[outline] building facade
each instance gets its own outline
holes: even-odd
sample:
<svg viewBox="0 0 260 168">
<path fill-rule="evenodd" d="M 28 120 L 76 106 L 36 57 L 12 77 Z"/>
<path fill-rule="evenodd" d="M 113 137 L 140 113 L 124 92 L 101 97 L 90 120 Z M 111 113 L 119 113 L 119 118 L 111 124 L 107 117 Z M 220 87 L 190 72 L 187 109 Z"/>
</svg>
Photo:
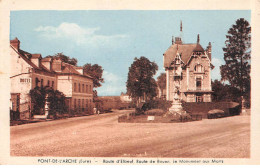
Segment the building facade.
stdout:
<svg viewBox="0 0 260 168">
<path fill-rule="evenodd" d="M 66 100 L 69 110 L 92 111 L 93 95 L 93 77 L 83 74 L 83 68 L 70 65 L 65 63 L 60 60 L 55 60 L 51 58 L 42 58 L 41 54 L 32 54 L 27 52 L 20 49 L 20 42 L 16 37 L 14 40 L 10 40 L 10 44 L 11 68 L 10 76 L 11 84 L 11 91 L 10 110 L 15 111 L 19 113 L 19 119 L 25 119 L 30 118 L 32 107 L 30 94 L 30 90 L 35 88 L 36 86 L 41 87 L 48 86 L 65 94 L 67 100 Z"/>
<path fill-rule="evenodd" d="M 129 95 L 122 92 L 121 91 L 120 100 L 123 102 L 129 102 L 127 103 L 132 102 L 132 99 Z"/>
<path fill-rule="evenodd" d="M 176 37 L 175 42 L 172 38 L 172 44 L 166 51 L 163 55 L 164 59 L 164 66 L 166 73 L 166 99 L 172 101 L 175 99 L 179 99 L 188 102 L 211 102 L 211 95 L 212 91 L 211 84 L 211 71 L 214 67 L 211 63 L 211 44 L 210 42 L 205 51 L 200 44 L 200 39 L 198 34 L 197 43 L 189 44 L 183 44 L 181 37 Z"/>
<path fill-rule="evenodd" d="M 92 77 L 87 75 L 83 75 L 83 68 L 81 67 L 77 67 L 67 63 L 61 61 L 54 58 L 53 63 L 55 66 L 54 70 L 57 74 L 57 81 L 58 85 L 57 89 L 65 94 L 66 98 L 66 103 L 71 110 L 83 112 L 88 112 L 88 113 L 92 112 L 93 104 L 93 79 Z"/>
</svg>

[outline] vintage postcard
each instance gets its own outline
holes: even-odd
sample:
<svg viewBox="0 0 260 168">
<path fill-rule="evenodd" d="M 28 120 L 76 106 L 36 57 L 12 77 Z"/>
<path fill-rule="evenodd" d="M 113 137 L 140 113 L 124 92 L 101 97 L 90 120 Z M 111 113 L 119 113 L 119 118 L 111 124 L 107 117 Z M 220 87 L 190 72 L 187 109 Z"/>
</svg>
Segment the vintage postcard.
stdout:
<svg viewBox="0 0 260 168">
<path fill-rule="evenodd" d="M 70 165 L 216 165 L 239 164 L 259 164 L 259 112 L 258 73 L 259 33 L 258 28 L 260 15 L 259 0 L 237 1 L 209 1 L 203 0 L 194 2 L 186 1 L 124 1 L 60 1 L 56 2 L 24 1 L 10 1 L 1 2 L 1 56 L 2 63 L 1 68 L 1 141 L 0 164 Z"/>
</svg>

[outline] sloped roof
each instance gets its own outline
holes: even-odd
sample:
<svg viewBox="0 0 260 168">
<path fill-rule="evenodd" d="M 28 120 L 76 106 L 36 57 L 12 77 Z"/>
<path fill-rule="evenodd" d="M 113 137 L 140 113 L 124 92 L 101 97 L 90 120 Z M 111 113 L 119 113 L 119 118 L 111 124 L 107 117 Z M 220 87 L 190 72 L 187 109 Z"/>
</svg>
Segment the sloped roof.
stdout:
<svg viewBox="0 0 260 168">
<path fill-rule="evenodd" d="M 196 52 L 204 52 L 204 50 L 200 44 L 197 44 L 193 51 Z"/>
<path fill-rule="evenodd" d="M 17 51 L 22 55 L 26 57 L 26 58 L 30 60 L 32 56 L 32 54 L 20 49 Z"/>
<path fill-rule="evenodd" d="M 24 59 L 22 60 L 24 60 L 32 67 L 36 69 L 40 69 L 38 67 L 29 60 L 30 55 L 31 57 L 30 53 L 26 52 L 22 50 L 17 51 L 12 45 L 10 45 L 13 50 L 22 58 Z"/>
<path fill-rule="evenodd" d="M 24 60 L 31 66 L 35 69 L 38 70 L 46 72 L 50 72 L 52 73 L 55 71 L 51 71 L 46 68 L 40 63 L 39 66 L 40 67 L 38 67 L 30 60 L 32 56 L 33 55 L 37 56 L 35 57 L 42 56 L 39 54 L 32 54 L 23 50 L 19 49 L 18 51 L 14 49 L 15 48 L 11 45 L 10 45 L 15 52 Z"/>
<path fill-rule="evenodd" d="M 70 73 L 74 74 L 83 75 L 81 74 L 75 69 L 73 65 L 66 63 L 62 62 L 62 66 L 63 66 L 61 73 Z"/>
<path fill-rule="evenodd" d="M 200 44 L 194 43 L 196 44 L 174 44 L 169 47 L 164 54 L 164 67 L 169 67 L 172 61 L 174 60 L 177 53 L 177 50 L 181 56 L 182 61 L 186 64 L 187 64 L 189 59 L 190 59 L 192 52 L 194 52 L 199 51 L 204 52 L 204 50 Z"/>
<path fill-rule="evenodd" d="M 43 58 L 42 59 L 41 54 L 32 54 L 23 50 L 19 49 L 18 48 L 18 52 L 12 44 L 10 44 L 11 48 L 33 68 L 40 71 L 48 72 L 54 74 L 52 73 L 65 74 L 73 74 L 87 77 L 93 79 L 93 77 L 87 74 L 82 75 L 81 73 L 76 70 L 77 69 L 81 69 L 84 67 L 79 67 L 63 62 L 62 63 L 62 67 L 63 67 L 61 72 L 56 72 L 52 70 L 50 70 L 44 66 L 41 62 L 45 62 L 52 61 L 52 59 L 51 57 L 47 57 Z M 34 58 L 41 59 L 39 66 L 39 67 L 34 64 L 31 60 L 31 58 Z M 16 37 L 13 41 L 19 41 Z M 10 41 L 12 41 L 11 39 Z"/>
<path fill-rule="evenodd" d="M 56 72 L 59 74 L 74 74 L 87 77 L 93 79 L 93 77 L 87 74 L 83 74 L 83 76 L 81 73 L 76 70 L 76 69 L 80 69 L 84 67 L 79 67 L 72 65 L 68 63 L 62 62 L 62 67 L 63 67 L 61 71 L 62 72 Z"/>
</svg>

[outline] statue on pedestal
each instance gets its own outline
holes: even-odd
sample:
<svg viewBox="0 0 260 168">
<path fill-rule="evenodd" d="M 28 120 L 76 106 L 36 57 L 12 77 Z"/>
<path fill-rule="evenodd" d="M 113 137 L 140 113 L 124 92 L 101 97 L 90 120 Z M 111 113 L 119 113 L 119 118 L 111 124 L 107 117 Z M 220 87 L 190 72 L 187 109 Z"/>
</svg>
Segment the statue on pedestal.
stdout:
<svg viewBox="0 0 260 168">
<path fill-rule="evenodd" d="M 180 87 L 176 86 L 175 85 L 174 94 L 172 105 L 169 109 L 169 113 L 172 114 L 176 115 L 177 113 L 179 114 L 186 113 L 183 109 L 180 101 L 179 92 L 180 94 L 179 88 Z"/>
</svg>

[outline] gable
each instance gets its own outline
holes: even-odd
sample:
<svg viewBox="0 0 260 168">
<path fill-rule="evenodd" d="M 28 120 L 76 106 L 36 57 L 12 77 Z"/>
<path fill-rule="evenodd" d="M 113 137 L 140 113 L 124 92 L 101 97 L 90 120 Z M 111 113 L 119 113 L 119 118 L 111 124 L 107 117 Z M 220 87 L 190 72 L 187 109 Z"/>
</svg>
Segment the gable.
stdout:
<svg viewBox="0 0 260 168">
<path fill-rule="evenodd" d="M 210 60 L 206 57 L 202 57 L 198 56 L 197 58 L 193 57 L 191 57 L 191 58 L 188 62 L 187 64 L 190 68 L 190 70 L 194 71 L 195 66 L 200 65 L 203 67 L 203 72 L 204 70 L 206 71 L 210 71 L 210 67 L 211 65 Z"/>
<path fill-rule="evenodd" d="M 172 64 L 171 63 L 175 58 L 177 54 L 177 51 L 181 56 L 181 60 L 185 63 L 183 64 L 187 64 L 193 52 L 204 52 L 204 50 L 200 44 L 194 43 L 196 44 L 174 44 L 168 48 L 166 52 L 164 54 L 164 67 L 168 67 Z"/>
<path fill-rule="evenodd" d="M 26 73 L 28 73 L 31 68 L 33 68 L 33 66 L 29 63 L 28 62 L 27 60 L 26 62 L 26 58 L 25 58 L 17 52 L 16 51 L 15 49 L 11 47 L 10 56 L 11 56 L 11 60 L 12 66 L 11 64 L 12 69 L 11 67 L 11 72 L 10 77 L 21 74 Z"/>
</svg>

